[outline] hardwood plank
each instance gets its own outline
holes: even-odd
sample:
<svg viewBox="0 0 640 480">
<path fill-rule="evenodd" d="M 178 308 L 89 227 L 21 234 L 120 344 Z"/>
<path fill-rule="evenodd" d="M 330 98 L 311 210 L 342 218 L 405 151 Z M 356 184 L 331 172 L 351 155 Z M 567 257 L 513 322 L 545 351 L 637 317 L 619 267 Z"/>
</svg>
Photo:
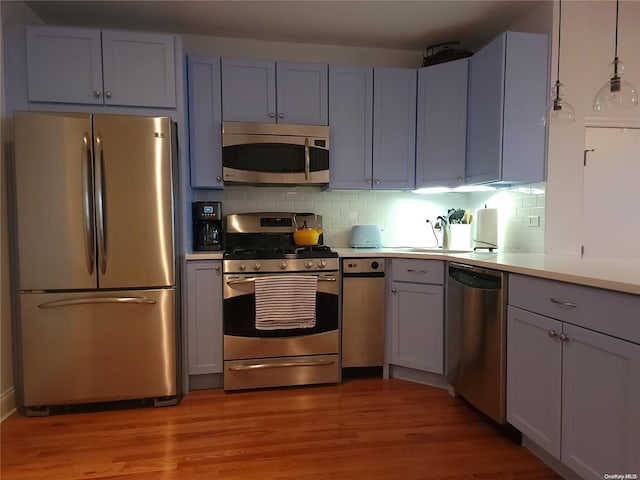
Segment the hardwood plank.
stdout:
<svg viewBox="0 0 640 480">
<path fill-rule="evenodd" d="M 462 401 L 451 397 L 443 390 L 400 380 L 354 379 L 335 385 L 225 393 L 221 390 L 202 390 L 186 394 L 178 406 L 155 409 L 147 408 L 58 415 L 41 418 L 26 418 L 15 414 L 1 425 L 1 476 L 3 480 L 29 480 L 114 479 L 133 480 L 216 479 L 235 480 L 262 479 L 285 480 L 348 479 L 389 480 L 484 478 L 557 479 L 557 475 L 525 449 L 515 443 Z"/>
</svg>

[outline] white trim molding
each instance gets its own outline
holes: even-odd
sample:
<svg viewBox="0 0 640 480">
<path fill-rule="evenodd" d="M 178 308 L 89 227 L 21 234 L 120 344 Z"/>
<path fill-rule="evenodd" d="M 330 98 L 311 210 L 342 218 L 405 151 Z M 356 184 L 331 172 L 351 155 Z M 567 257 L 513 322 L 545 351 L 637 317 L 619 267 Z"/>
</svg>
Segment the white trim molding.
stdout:
<svg viewBox="0 0 640 480">
<path fill-rule="evenodd" d="M 16 403 L 15 390 L 13 386 L 3 392 L 0 398 L 0 421 L 4 421 L 16 411 Z"/>
</svg>

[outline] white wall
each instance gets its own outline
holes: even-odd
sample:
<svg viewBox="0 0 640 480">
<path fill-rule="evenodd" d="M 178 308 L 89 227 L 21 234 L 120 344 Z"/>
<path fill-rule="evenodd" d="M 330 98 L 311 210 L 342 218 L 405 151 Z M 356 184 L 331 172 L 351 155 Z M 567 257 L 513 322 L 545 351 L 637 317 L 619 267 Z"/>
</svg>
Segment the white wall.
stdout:
<svg viewBox="0 0 640 480">
<path fill-rule="evenodd" d="M 549 143 L 545 246 L 547 253 L 578 255 L 583 244 L 582 221 L 583 169 L 583 156 L 586 126 L 631 126 L 640 127 L 640 107 L 614 115 L 597 114 L 591 109 L 594 96 L 607 79 L 608 67 L 614 55 L 615 19 L 615 2 L 611 1 L 563 1 L 560 80 L 565 86 L 567 100 L 573 105 L 576 115 L 576 123 L 569 126 L 550 126 Z M 627 79 L 640 89 L 640 2 L 624 0 L 620 2 L 620 21 L 618 39 L 618 53 L 626 68 Z M 640 206 L 637 191 L 628 191 L 624 208 L 636 209 Z M 552 83 L 556 78 L 556 68 L 557 38 L 554 39 Z M 554 31 L 557 35 L 557 2 L 554 2 Z M 628 238 L 628 245 L 633 246 L 640 244 L 640 238 Z M 624 175 L 624 172 L 612 171 L 610 175 Z M 609 256 L 616 252 L 602 252 L 602 256 Z M 609 225 L 610 231 L 615 231 L 615 225 Z M 640 161 L 640 152 L 636 158 Z"/>
<path fill-rule="evenodd" d="M 6 110 L 4 54 L 2 38 L 0 38 L 0 96 L 1 110 L 0 143 L 1 166 L 0 181 L 0 227 L 1 231 L 0 244 L 0 419 L 6 418 L 15 408 L 15 393 L 13 371 L 11 313 L 11 300 L 8 239 L 6 178 L 6 151 L 7 147 L 6 143 L 11 136 L 10 121 L 7 117 Z M 0 21 L 1 25 L 15 23 L 27 23 L 38 24 L 42 22 L 21 2 L 10 2 L 2 1 L 0 5 Z"/>
<path fill-rule="evenodd" d="M 233 57 L 258 58 L 285 61 L 301 61 L 353 65 L 415 68 L 422 65 L 422 51 L 395 50 L 387 49 L 308 44 L 230 38 L 210 36 L 183 35 L 184 52 L 195 55 L 207 55 Z"/>
</svg>

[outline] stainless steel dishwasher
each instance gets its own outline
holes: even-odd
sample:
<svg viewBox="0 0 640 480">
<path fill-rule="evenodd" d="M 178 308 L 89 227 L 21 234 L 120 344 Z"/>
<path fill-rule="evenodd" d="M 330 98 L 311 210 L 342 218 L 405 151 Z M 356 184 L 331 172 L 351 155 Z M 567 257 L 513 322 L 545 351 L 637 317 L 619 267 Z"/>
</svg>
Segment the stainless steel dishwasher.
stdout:
<svg viewBox="0 0 640 480">
<path fill-rule="evenodd" d="M 455 392 L 492 419 L 501 424 L 505 423 L 506 397 L 506 327 L 507 277 L 503 272 L 460 264 L 452 263 L 448 267 L 447 298 L 446 359 L 447 379 Z"/>
<path fill-rule="evenodd" d="M 342 359 L 343 377 L 368 375 L 382 375 L 382 367 L 384 360 L 384 334 L 385 258 L 344 258 L 342 263 Z"/>
</svg>

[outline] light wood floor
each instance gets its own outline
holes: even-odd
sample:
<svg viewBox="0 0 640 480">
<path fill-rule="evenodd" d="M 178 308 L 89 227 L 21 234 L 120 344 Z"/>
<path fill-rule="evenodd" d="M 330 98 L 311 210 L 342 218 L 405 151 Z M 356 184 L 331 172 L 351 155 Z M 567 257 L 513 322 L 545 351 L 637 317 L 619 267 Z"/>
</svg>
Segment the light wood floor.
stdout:
<svg viewBox="0 0 640 480">
<path fill-rule="evenodd" d="M 1 480 L 149 479 L 302 480 L 331 479 L 402 480 L 425 479 L 557 479 L 556 475 L 524 448 L 510 440 L 460 400 L 452 398 L 443 390 L 399 380 L 356 379 L 337 385 L 231 393 L 215 390 L 196 391 L 185 395 L 179 406 L 58 415 L 41 418 L 30 418 L 14 415 L 1 424 Z"/>
</svg>

